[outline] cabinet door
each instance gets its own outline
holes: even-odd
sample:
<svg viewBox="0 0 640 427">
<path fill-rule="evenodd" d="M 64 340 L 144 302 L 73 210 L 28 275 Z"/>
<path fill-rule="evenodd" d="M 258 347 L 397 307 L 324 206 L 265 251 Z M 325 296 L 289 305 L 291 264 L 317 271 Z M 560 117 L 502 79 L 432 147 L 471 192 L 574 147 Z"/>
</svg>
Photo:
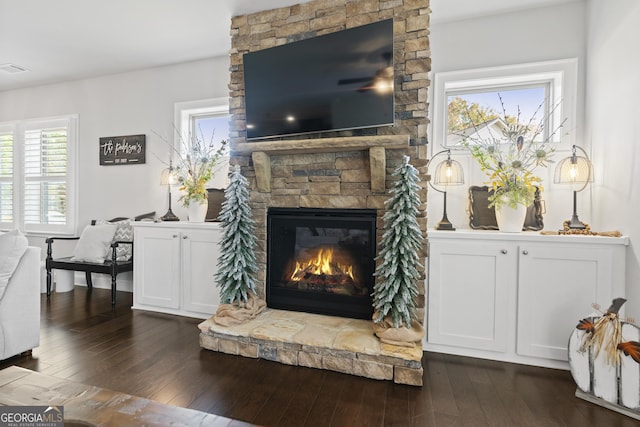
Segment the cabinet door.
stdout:
<svg viewBox="0 0 640 427">
<path fill-rule="evenodd" d="M 180 302 L 180 240 L 178 231 L 169 229 L 145 229 L 135 229 L 134 246 L 134 299 L 136 304 L 175 309 L 179 308 Z"/>
<path fill-rule="evenodd" d="M 508 324 L 509 306 L 509 287 L 515 287 L 517 274 L 515 248 L 503 243 L 456 240 L 447 241 L 433 240 L 430 244 L 429 258 L 428 325 L 428 343 L 448 345 L 500 352 L 507 351 Z"/>
<path fill-rule="evenodd" d="M 214 282 L 214 275 L 220 252 L 219 247 L 222 230 L 190 230 L 183 232 L 182 237 L 183 252 L 182 261 L 183 267 L 182 271 L 184 294 L 183 309 L 190 312 L 206 314 L 214 314 L 219 304 L 219 291 Z"/>
<path fill-rule="evenodd" d="M 556 243 L 552 244 L 521 244 L 519 254 L 519 279 L 517 337 L 517 354 L 567 361 L 568 340 L 578 321 L 593 311 L 590 305 L 596 301 L 607 307 L 612 298 L 611 285 L 613 274 L 613 253 L 611 248 L 593 246 Z"/>
</svg>

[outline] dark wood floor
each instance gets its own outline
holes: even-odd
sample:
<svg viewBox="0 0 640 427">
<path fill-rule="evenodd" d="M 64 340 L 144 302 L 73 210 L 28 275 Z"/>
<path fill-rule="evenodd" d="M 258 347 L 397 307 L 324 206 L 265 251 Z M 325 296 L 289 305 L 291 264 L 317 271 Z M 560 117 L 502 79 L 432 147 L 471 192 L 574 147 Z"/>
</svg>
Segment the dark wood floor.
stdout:
<svg viewBox="0 0 640 427">
<path fill-rule="evenodd" d="M 101 387 L 173 405 L 195 409 L 266 426 L 537 426 L 639 426 L 637 421 L 574 397 L 575 386 L 568 372 L 437 354 L 426 354 L 423 363 L 425 372 L 424 387 L 412 387 L 308 368 L 287 366 L 272 362 L 227 355 L 199 349 L 197 325 L 201 320 L 131 310 L 132 294 L 119 292 L 117 308 L 111 310 L 109 290 L 95 289 L 91 294 L 78 286 L 73 292 L 54 294 L 49 301 L 43 295 L 41 344 L 31 358 L 16 358 L 0 362 L 0 369 L 13 364 L 54 376 Z"/>
</svg>

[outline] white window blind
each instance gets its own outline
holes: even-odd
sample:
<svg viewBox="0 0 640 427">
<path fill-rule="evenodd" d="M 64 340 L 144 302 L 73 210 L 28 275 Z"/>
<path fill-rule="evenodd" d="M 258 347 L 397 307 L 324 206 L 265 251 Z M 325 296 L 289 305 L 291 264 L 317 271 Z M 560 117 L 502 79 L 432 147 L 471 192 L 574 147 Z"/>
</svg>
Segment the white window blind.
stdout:
<svg viewBox="0 0 640 427">
<path fill-rule="evenodd" d="M 54 234 L 71 234 L 75 232 L 75 213 L 76 207 L 75 194 L 75 151 L 77 135 L 77 115 L 61 117 L 29 120 L 0 124 L 0 229 L 5 230 L 15 228 L 31 233 Z"/>
<path fill-rule="evenodd" d="M 67 221 L 67 146 L 68 140 L 66 127 L 52 127 L 50 128 L 26 130 L 24 136 L 24 172 L 25 176 L 24 187 L 24 222 L 28 229 L 28 224 L 46 224 L 65 225 Z"/>
<path fill-rule="evenodd" d="M 14 177 L 14 134 L 12 130 L 0 130 L 0 224 L 6 225 L 13 224 L 14 220 L 13 197 L 14 199 L 14 187 L 13 183 Z"/>
</svg>

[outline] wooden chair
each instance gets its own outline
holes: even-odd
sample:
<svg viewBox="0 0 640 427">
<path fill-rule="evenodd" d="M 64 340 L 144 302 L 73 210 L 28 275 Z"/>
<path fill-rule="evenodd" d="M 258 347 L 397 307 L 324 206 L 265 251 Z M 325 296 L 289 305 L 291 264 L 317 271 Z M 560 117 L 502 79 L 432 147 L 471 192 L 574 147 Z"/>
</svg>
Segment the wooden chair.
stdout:
<svg viewBox="0 0 640 427">
<path fill-rule="evenodd" d="M 72 257 L 53 258 L 52 249 L 54 241 L 59 240 L 79 240 L 79 237 L 49 237 L 46 239 L 47 249 L 47 253 L 45 265 L 46 269 L 46 277 L 47 297 L 51 296 L 52 280 L 52 269 L 84 272 L 89 290 L 93 288 L 91 276 L 91 273 L 107 274 L 111 276 L 111 293 L 112 305 L 116 304 L 116 278 L 119 273 L 133 271 L 133 256 L 130 260 L 124 261 L 118 261 L 116 255 L 116 248 L 120 245 L 131 245 L 133 253 L 133 242 L 120 241 L 116 241 L 111 244 L 111 258 L 101 263 L 71 260 Z M 155 212 L 141 215 L 134 218 L 135 221 L 155 216 Z M 114 223 L 128 218 L 119 217 L 108 221 Z M 90 224 L 95 225 L 95 220 Z"/>
</svg>

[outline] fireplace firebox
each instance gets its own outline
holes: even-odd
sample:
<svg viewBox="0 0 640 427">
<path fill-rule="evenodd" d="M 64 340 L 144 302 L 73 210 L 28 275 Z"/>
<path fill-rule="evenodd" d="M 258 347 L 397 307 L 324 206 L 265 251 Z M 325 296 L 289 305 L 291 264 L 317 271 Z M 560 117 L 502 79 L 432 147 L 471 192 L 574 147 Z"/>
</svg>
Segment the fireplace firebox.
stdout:
<svg viewBox="0 0 640 427">
<path fill-rule="evenodd" d="M 360 209 L 269 208 L 267 218 L 267 274 L 266 291 L 267 305 L 272 308 L 364 319 L 370 319 L 373 312 L 371 295 L 373 290 L 376 246 L 375 237 L 376 211 Z"/>
</svg>

